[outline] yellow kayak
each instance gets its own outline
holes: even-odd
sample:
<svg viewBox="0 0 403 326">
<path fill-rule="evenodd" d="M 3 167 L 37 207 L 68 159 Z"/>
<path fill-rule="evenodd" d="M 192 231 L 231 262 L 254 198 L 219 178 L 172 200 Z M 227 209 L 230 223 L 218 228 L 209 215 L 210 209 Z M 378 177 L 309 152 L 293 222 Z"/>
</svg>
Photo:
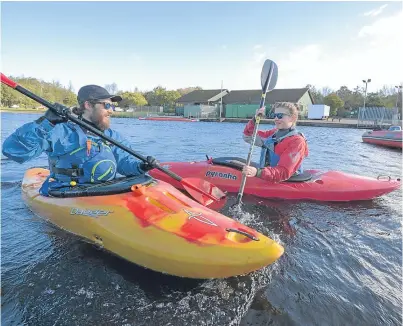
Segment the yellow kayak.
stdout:
<svg viewBox="0 0 403 326">
<path fill-rule="evenodd" d="M 39 189 L 50 172 L 46 169 L 34 168 L 26 171 L 22 184 L 22 196 L 29 208 L 36 214 L 48 220 L 60 228 L 84 238 L 129 261 L 153 270 L 177 276 L 193 278 L 222 278 L 249 273 L 272 263 L 284 253 L 283 247 L 271 239 L 248 227 L 234 220 L 205 207 L 192 200 L 169 184 L 146 176 L 119 179 L 110 183 L 88 187 L 75 187 L 53 192 L 51 197 L 46 197 L 39 194 Z"/>
</svg>

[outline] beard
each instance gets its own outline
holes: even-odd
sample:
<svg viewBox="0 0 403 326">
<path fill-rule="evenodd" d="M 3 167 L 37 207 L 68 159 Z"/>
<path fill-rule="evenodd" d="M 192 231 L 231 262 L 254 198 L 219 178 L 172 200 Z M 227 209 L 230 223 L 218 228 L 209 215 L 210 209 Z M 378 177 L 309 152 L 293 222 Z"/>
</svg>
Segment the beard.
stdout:
<svg viewBox="0 0 403 326">
<path fill-rule="evenodd" d="M 101 110 L 94 110 L 93 115 L 92 113 L 91 120 L 92 122 L 99 130 L 104 131 L 110 127 L 110 120 L 109 115 L 106 115 L 101 112 Z"/>
</svg>

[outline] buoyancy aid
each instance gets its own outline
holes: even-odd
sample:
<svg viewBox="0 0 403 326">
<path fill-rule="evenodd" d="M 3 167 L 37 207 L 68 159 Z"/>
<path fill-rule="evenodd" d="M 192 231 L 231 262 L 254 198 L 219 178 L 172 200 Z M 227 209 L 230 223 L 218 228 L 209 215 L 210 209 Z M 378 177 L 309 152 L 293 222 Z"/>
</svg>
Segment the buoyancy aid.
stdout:
<svg viewBox="0 0 403 326">
<path fill-rule="evenodd" d="M 75 132 L 78 137 L 78 146 L 60 155 L 55 154 L 49 157 L 49 162 L 50 174 L 40 190 L 40 194 L 48 195 L 48 187 L 63 187 L 68 186 L 75 182 L 76 184 L 91 183 L 97 183 L 111 180 L 115 178 L 117 169 L 117 163 L 115 158 L 111 149 L 111 145 L 102 139 L 88 132 L 84 132 L 80 127 L 70 122 L 69 125 Z M 51 178 L 56 181 L 49 182 Z"/>
<path fill-rule="evenodd" d="M 280 155 L 276 154 L 274 149 L 275 145 L 279 143 L 285 139 L 289 137 L 297 135 L 301 135 L 305 140 L 305 136 L 302 133 L 295 129 L 290 129 L 290 131 L 281 137 L 277 137 L 277 132 L 272 135 L 265 140 L 261 152 L 259 166 L 260 168 L 264 168 L 268 166 L 273 167 L 277 166 L 280 159 Z M 295 174 L 299 174 L 303 172 L 302 163 L 298 168 Z"/>
</svg>

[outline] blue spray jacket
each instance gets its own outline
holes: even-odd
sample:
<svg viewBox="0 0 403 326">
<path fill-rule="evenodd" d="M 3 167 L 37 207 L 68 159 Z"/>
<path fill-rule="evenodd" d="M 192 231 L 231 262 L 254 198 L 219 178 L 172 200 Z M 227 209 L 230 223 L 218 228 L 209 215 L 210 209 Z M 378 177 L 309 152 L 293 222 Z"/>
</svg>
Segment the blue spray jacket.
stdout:
<svg viewBox="0 0 403 326">
<path fill-rule="evenodd" d="M 95 183 L 113 179 L 117 172 L 126 176 L 131 176 L 145 173 L 140 167 L 141 163 L 128 153 L 83 129 L 72 122 L 60 123 L 54 126 L 45 119 L 41 123 L 33 122 L 23 125 L 7 138 L 3 144 L 3 154 L 9 158 L 19 163 L 23 163 L 37 157 L 44 152 L 48 155 L 51 177 L 57 180 L 54 186 L 68 185 L 72 180 L 81 183 Z M 117 132 L 107 128 L 103 134 L 130 148 L 128 142 Z M 47 195 L 47 189 L 42 189 L 41 193 Z"/>
</svg>

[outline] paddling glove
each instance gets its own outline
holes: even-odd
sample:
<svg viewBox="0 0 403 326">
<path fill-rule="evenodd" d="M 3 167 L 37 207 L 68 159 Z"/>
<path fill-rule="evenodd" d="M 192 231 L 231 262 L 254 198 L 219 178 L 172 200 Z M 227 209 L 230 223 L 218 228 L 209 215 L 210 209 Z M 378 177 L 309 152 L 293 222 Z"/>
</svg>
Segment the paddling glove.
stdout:
<svg viewBox="0 0 403 326">
<path fill-rule="evenodd" d="M 147 156 L 146 161 L 146 162 L 141 163 L 140 166 L 141 169 L 146 172 L 155 168 L 155 166 L 156 168 L 158 163 L 157 161 L 154 157 L 150 156 Z"/>
<path fill-rule="evenodd" d="M 46 119 L 51 123 L 54 125 L 60 123 L 67 122 L 68 120 L 67 118 L 59 116 L 60 115 L 55 114 L 52 110 L 48 109 L 45 114 L 45 115 L 35 121 L 38 123 L 40 123 L 45 119 Z M 68 113 L 70 111 L 69 108 L 68 108 L 63 105 L 58 103 L 54 103 L 54 107 L 60 112 L 62 112 L 67 109 Z"/>
</svg>

